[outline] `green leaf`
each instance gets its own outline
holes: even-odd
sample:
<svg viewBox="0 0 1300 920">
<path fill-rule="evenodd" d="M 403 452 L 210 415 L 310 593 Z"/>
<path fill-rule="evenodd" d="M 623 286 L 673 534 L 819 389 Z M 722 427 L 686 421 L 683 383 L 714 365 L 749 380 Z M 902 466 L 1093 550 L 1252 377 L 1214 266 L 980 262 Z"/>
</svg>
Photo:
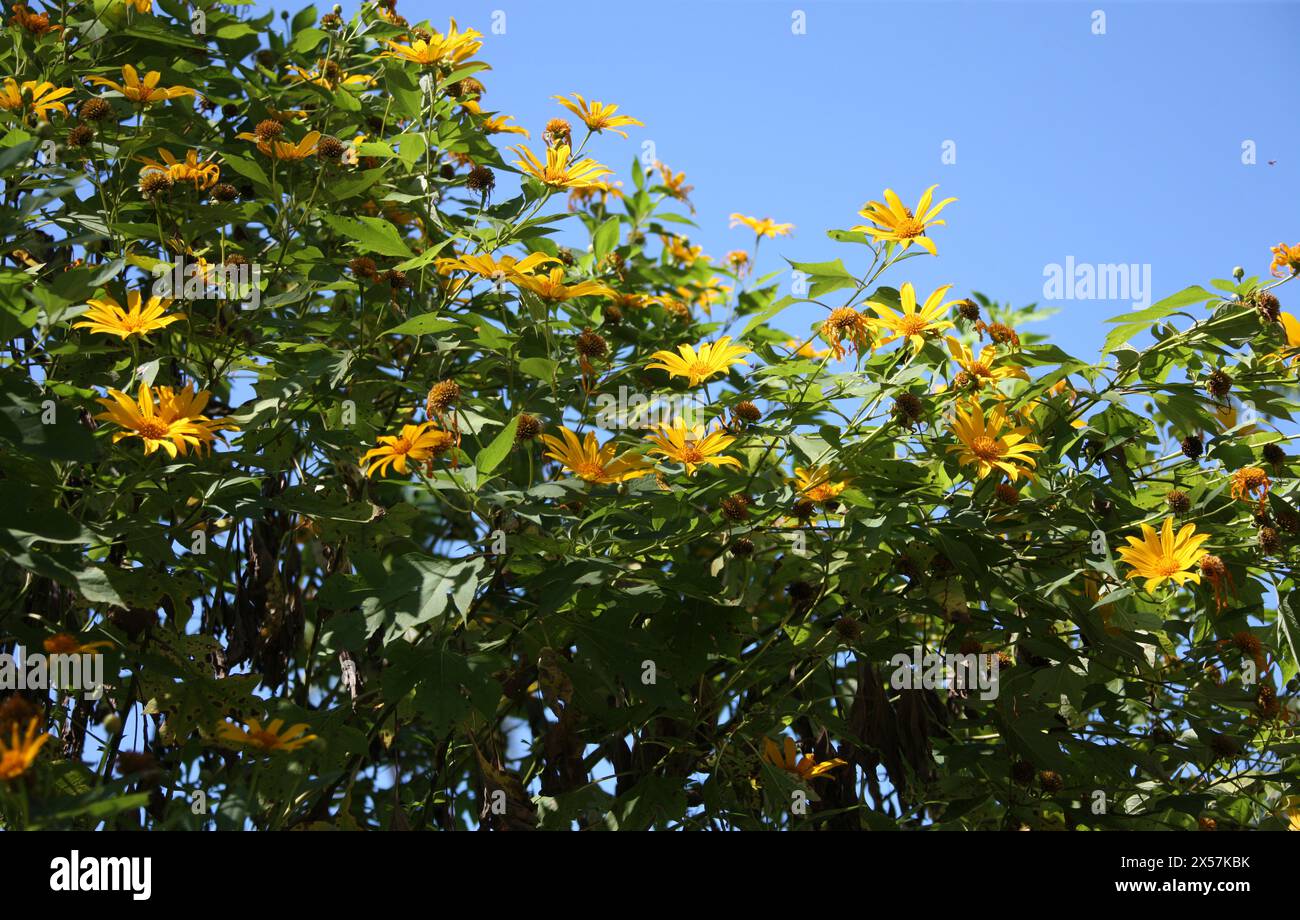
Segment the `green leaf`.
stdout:
<svg viewBox="0 0 1300 920">
<path fill-rule="evenodd" d="M 481 474 L 486 475 L 494 471 L 497 467 L 508 454 L 514 443 L 520 417 L 515 416 L 493 440 L 487 447 L 481 450 L 475 460 L 475 464 Z"/>
<path fill-rule="evenodd" d="M 361 217 L 353 218 L 334 215 L 326 215 L 322 218 L 332 229 L 351 240 L 359 251 L 400 258 L 410 258 L 412 254 L 395 226 L 387 220 L 375 217 Z"/>
</svg>

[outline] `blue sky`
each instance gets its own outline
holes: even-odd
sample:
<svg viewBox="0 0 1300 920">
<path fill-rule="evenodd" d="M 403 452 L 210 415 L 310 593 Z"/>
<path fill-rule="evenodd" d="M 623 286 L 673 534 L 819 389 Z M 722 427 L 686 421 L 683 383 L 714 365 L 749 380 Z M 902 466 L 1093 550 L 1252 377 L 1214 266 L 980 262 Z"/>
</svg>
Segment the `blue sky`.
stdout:
<svg viewBox="0 0 1300 920">
<path fill-rule="evenodd" d="M 910 260 L 884 281 L 930 289 L 944 282 L 1016 303 L 1043 302 L 1044 265 L 1066 262 L 1150 264 L 1154 299 L 1242 267 L 1266 275 L 1270 245 L 1300 240 L 1300 121 L 1293 112 L 1300 68 L 1293 46 L 1300 27 L 1300 4 L 930 2 L 659 2 L 655 4 L 463 0 L 452 5 L 406 0 L 397 7 L 412 22 L 427 18 L 443 30 L 448 14 L 485 34 L 485 109 L 510 114 L 538 138 L 547 118 L 566 114 L 549 97 L 574 91 L 611 103 L 647 123 L 628 138 L 601 137 L 590 151 L 624 178 L 643 141 L 693 185 L 699 228 L 689 234 L 714 257 L 749 244 L 748 231 L 727 229 L 734 210 L 796 224 L 795 236 L 764 245 L 759 269 L 781 268 L 780 255 L 803 261 L 858 257 L 863 249 L 828 241 L 823 231 L 858 224 L 856 210 L 890 186 L 910 205 L 930 183 L 961 200 L 947 210 L 948 226 L 934 231 L 941 257 Z M 1132 307 L 1130 302 L 1069 301 L 1043 331 L 1083 358 L 1094 354 L 1106 332 L 1100 320 Z M 806 34 L 792 34 L 792 11 L 806 13 Z M 1242 164 L 1244 141 L 1256 144 L 1256 166 Z M 1093 34 L 1093 9 L 1105 11 L 1105 35 Z M 493 10 L 505 12 L 505 34 L 492 34 Z M 955 143 L 956 163 L 941 163 L 944 141 Z M 782 322 L 794 333 L 807 328 L 793 317 Z"/>
</svg>

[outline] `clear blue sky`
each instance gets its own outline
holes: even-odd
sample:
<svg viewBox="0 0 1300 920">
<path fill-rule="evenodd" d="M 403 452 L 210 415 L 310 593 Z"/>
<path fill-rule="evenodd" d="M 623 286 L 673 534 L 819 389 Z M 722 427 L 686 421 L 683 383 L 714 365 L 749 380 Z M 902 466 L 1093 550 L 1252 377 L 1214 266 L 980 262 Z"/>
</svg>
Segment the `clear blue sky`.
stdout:
<svg viewBox="0 0 1300 920">
<path fill-rule="evenodd" d="M 864 251 L 827 240 L 823 231 L 857 224 L 856 210 L 890 186 L 910 205 L 930 183 L 961 200 L 945 212 L 950 224 L 933 232 L 941 257 L 911 260 L 887 281 L 929 289 L 944 282 L 1014 303 L 1043 302 L 1043 269 L 1048 262 L 1151 263 L 1155 299 L 1244 265 L 1248 273 L 1266 274 L 1271 244 L 1300 241 L 1300 124 L 1295 109 L 1300 80 L 1300 3 L 826 2 L 584 2 L 399 0 L 399 13 L 444 29 L 448 14 L 485 34 L 485 109 L 512 115 L 532 132 L 535 147 L 546 119 L 565 114 L 549 97 L 575 91 L 611 103 L 647 123 L 628 138 L 601 137 L 591 151 L 624 179 L 642 141 L 653 140 L 659 158 L 689 177 L 700 227 L 689 235 L 712 256 L 749 245 L 748 231 L 728 229 L 727 215 L 736 210 L 796 224 L 794 237 L 765 244 L 760 269 L 779 268 L 778 255 L 814 262 Z M 1105 333 L 1100 321 L 1132 306 L 1125 302 L 1071 301 L 1044 331 L 1083 358 L 1094 353 Z M 1257 166 L 1242 165 L 1242 142 L 1257 144 Z M 794 9 L 806 11 L 806 35 L 791 34 Z M 1092 34 L 1092 10 L 1106 12 L 1106 34 Z M 491 34 L 493 10 L 505 11 L 505 35 Z M 940 163 L 945 140 L 956 142 L 956 164 Z M 782 322 L 795 333 L 807 322 Z"/>
</svg>

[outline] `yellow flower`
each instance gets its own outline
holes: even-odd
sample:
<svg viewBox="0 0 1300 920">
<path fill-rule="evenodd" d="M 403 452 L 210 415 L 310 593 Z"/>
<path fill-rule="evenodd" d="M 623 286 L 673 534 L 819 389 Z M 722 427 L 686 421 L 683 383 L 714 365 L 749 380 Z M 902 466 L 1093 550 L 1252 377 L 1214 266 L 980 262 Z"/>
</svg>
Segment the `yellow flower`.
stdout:
<svg viewBox="0 0 1300 920">
<path fill-rule="evenodd" d="M 561 266 L 550 268 L 549 273 L 540 275 L 525 274 L 511 272 L 510 281 L 520 288 L 528 290 L 547 300 L 563 302 L 581 296 L 597 295 L 612 298 L 616 296 L 614 291 L 603 283 L 593 280 L 586 280 L 570 285 L 564 285 L 565 269 Z"/>
<path fill-rule="evenodd" d="M 813 468 L 795 467 L 796 489 L 809 500 L 817 502 L 828 502 L 838 497 L 848 485 L 847 481 L 832 480 L 830 467 L 818 466 Z"/>
<path fill-rule="evenodd" d="M 706 434 L 702 426 L 688 426 L 683 418 L 677 417 L 671 425 L 662 423 L 658 426 L 659 432 L 647 435 L 645 439 L 656 445 L 647 452 L 652 455 L 657 455 L 684 465 L 687 474 L 693 476 L 697 467 L 706 465 L 741 467 L 740 461 L 733 457 L 720 454 L 737 439 L 715 430 Z"/>
<path fill-rule="evenodd" d="M 558 145 L 546 149 L 546 164 L 542 164 L 526 146 L 509 147 L 522 158 L 513 163 L 523 172 L 554 188 L 583 188 L 594 184 L 601 176 L 609 174 L 611 170 L 590 158 L 570 162 L 570 146 Z"/>
<path fill-rule="evenodd" d="M 792 339 L 786 342 L 786 347 L 792 349 L 792 356 L 801 358 L 812 359 L 821 359 L 832 353 L 830 349 L 819 349 L 815 347 L 814 340 L 809 340 L 802 343 Z"/>
<path fill-rule="evenodd" d="M 844 343 L 846 339 L 854 349 L 861 353 L 871 348 L 870 324 L 872 320 L 851 306 L 836 308 L 820 326 L 819 335 L 830 347 L 834 357 L 838 360 L 844 357 L 848 350 Z"/>
<path fill-rule="evenodd" d="M 13 724 L 10 742 L 7 745 L 4 739 L 0 737 L 0 780 L 13 780 L 25 773 L 34 762 L 42 746 L 52 737 L 44 732 L 38 736 L 40 717 L 33 717 L 29 723 L 25 732 L 20 739 L 18 724 Z"/>
<path fill-rule="evenodd" d="M 996 406 L 987 417 L 978 402 L 972 402 L 966 412 L 958 405 L 951 430 L 961 443 L 947 447 L 949 452 L 959 452 L 958 461 L 964 466 L 976 466 L 979 479 L 998 471 L 1004 472 L 1013 483 L 1022 475 L 1032 479 L 1032 470 L 1037 464 L 1028 454 L 1043 448 L 1026 440 L 1030 432 L 1028 428 L 1012 426 L 1008 423 L 1003 406 Z"/>
<path fill-rule="evenodd" d="M 348 86 L 352 85 L 369 86 L 377 82 L 375 77 L 363 74 L 348 74 L 335 62 L 326 60 L 321 62 L 318 67 L 310 70 L 294 65 L 290 65 L 291 76 L 297 81 L 309 83 L 331 91 L 340 86 Z M 275 110 L 271 110 L 273 117 Z"/>
<path fill-rule="evenodd" d="M 770 218 L 756 218 L 733 212 L 730 216 L 730 228 L 734 228 L 739 225 L 747 226 L 754 231 L 759 238 L 770 238 L 789 235 L 794 226 L 792 223 L 777 224 Z"/>
<path fill-rule="evenodd" d="M 559 462 L 572 473 L 587 482 L 610 484 L 653 474 L 653 469 L 639 454 L 630 451 L 615 457 L 616 447 L 612 440 L 602 447 L 598 447 L 596 434 L 589 431 L 580 442 L 577 434 L 563 425 L 559 430 L 563 439 L 544 433 L 539 437 L 548 449 L 544 455 Z"/>
<path fill-rule="evenodd" d="M 457 22 L 452 18 L 446 35 L 434 31 L 429 39 L 418 39 L 409 45 L 403 45 L 386 39 L 383 43 L 390 49 L 381 53 L 378 57 L 395 59 L 425 67 L 431 67 L 441 63 L 459 64 L 476 54 L 482 46 L 482 34 L 474 29 L 458 32 Z"/>
<path fill-rule="evenodd" d="M 689 200 L 689 195 L 693 190 L 693 186 L 685 186 L 685 176 L 684 172 L 674 174 L 670 168 L 660 161 L 655 161 L 654 167 L 660 174 L 661 184 L 669 196 L 688 204 L 693 214 L 695 209 Z"/>
<path fill-rule="evenodd" d="M 519 134 L 530 138 L 529 130 L 519 125 L 509 125 L 509 121 L 513 120 L 513 116 L 497 114 L 484 119 L 481 125 L 482 130 L 487 134 L 508 133 Z"/>
<path fill-rule="evenodd" d="M 52 32 L 61 32 L 64 28 L 58 24 L 51 24 L 48 13 L 34 13 L 25 4 L 19 3 L 13 5 L 13 14 L 10 20 L 11 24 L 16 24 L 21 28 L 34 35 L 43 36 Z"/>
<path fill-rule="evenodd" d="M 1168 579 L 1181 586 L 1187 582 L 1200 584 L 1200 574 L 1191 570 L 1206 553 L 1200 546 L 1209 538 L 1209 534 L 1196 534 L 1194 524 L 1185 524 L 1175 536 L 1173 529 L 1174 520 L 1172 516 L 1165 518 L 1159 535 L 1149 524 L 1142 524 L 1142 537 L 1126 537 L 1130 546 L 1118 549 L 1119 556 L 1132 567 L 1127 579 L 1146 578 L 1145 588 L 1149 593 Z"/>
<path fill-rule="evenodd" d="M 588 206 L 592 201 L 598 197 L 600 206 L 606 206 L 611 196 L 620 199 L 624 197 L 620 187 L 622 182 L 617 182 L 612 184 L 604 181 L 595 181 L 584 187 L 571 189 L 568 201 L 568 209 L 573 212 L 579 208 Z"/>
<path fill-rule="evenodd" d="M 264 729 L 259 720 L 250 717 L 245 725 L 222 722 L 217 725 L 216 734 L 221 741 L 238 746 L 251 747 L 267 752 L 293 752 L 315 740 L 317 736 L 308 732 L 309 726 L 305 723 L 298 723 L 283 730 L 284 720 L 275 718 Z"/>
<path fill-rule="evenodd" d="M 933 242 L 925 235 L 928 227 L 944 225 L 946 221 L 936 218 L 943 208 L 958 199 L 948 198 L 931 207 L 933 191 L 938 185 L 932 185 L 923 194 L 914 212 L 903 205 L 897 195 L 889 188 L 883 193 L 887 203 L 871 201 L 858 213 L 875 226 L 858 225 L 850 230 L 865 232 L 878 241 L 897 241 L 904 251 L 914 242 L 923 247 L 933 255 L 938 255 Z"/>
<path fill-rule="evenodd" d="M 1287 361 L 1293 368 L 1300 363 L 1300 323 L 1294 315 L 1283 310 L 1278 317 L 1283 328 L 1287 343 L 1287 347 L 1282 351 L 1271 356 L 1276 359 L 1282 359 L 1289 354 Z"/>
<path fill-rule="evenodd" d="M 1231 494 L 1234 499 L 1255 501 L 1260 500 L 1267 496 L 1272 483 L 1265 471 L 1258 467 L 1248 466 L 1237 469 L 1231 476 Z"/>
<path fill-rule="evenodd" d="M 94 417 L 113 422 L 126 430 L 115 433 L 112 439 L 113 443 L 128 437 L 139 437 L 144 441 L 146 456 L 162 447 L 172 458 L 187 454 L 189 446 L 201 453 L 203 448 L 210 445 L 221 430 L 238 430 L 237 426 L 207 418 L 202 412 L 211 395 L 206 391 L 194 392 L 192 383 L 178 393 L 170 387 L 158 387 L 153 392 L 142 382 L 137 401 L 120 391 L 109 388 L 109 397 L 96 400 L 108 410 Z"/>
<path fill-rule="evenodd" d="M 498 262 L 490 255 L 464 255 L 454 258 L 438 258 L 434 264 L 440 274 L 449 274 L 454 271 L 466 271 L 494 281 L 505 281 L 519 274 L 532 271 L 541 266 L 550 264 L 561 265 L 560 260 L 542 253 L 532 253 L 518 261 L 512 256 L 503 256 Z"/>
<path fill-rule="evenodd" d="M 67 104 L 60 100 L 72 93 L 72 88 L 57 88 L 51 82 L 25 81 L 20 86 L 14 78 L 6 77 L 0 92 L 0 108 L 12 111 L 20 111 L 27 105 L 42 119 L 48 121 L 50 111 L 59 111 L 66 117 L 68 113 Z"/>
<path fill-rule="evenodd" d="M 648 369 L 656 368 L 666 370 L 671 377 L 686 377 L 690 386 L 694 387 L 720 373 L 726 373 L 733 364 L 748 364 L 742 356 L 750 353 L 749 349 L 741 345 L 732 345 L 730 336 L 724 336 L 714 343 L 702 343 L 697 349 L 689 344 L 678 345 L 677 353 L 664 350 L 653 353 L 651 363 L 647 364 Z"/>
<path fill-rule="evenodd" d="M 1273 259 L 1270 266 L 1271 275 L 1282 278 L 1287 270 L 1292 274 L 1300 273 L 1300 243 L 1289 245 L 1280 242 L 1277 246 L 1272 247 Z"/>
<path fill-rule="evenodd" d="M 367 451 L 362 458 L 362 463 L 367 464 L 367 477 L 383 473 L 390 467 L 402 474 L 408 474 L 408 461 L 417 464 L 431 459 L 447 451 L 456 440 L 450 432 L 438 429 L 433 423 L 427 421 L 417 424 L 404 424 L 400 434 L 395 436 L 379 436 L 378 446 Z"/>
<path fill-rule="evenodd" d="M 52 654 L 72 655 L 77 654 L 92 654 L 97 652 L 101 649 L 113 647 L 110 641 L 98 641 L 83 643 L 76 637 L 67 633 L 58 633 L 43 640 L 43 647 L 47 653 Z"/>
<path fill-rule="evenodd" d="M 301 140 L 296 142 L 260 138 L 255 134 L 244 132 L 238 134 L 236 138 L 255 142 L 260 152 L 274 159 L 285 161 L 298 161 L 316 154 L 321 133 L 313 130 Z"/>
<path fill-rule="evenodd" d="M 128 295 L 128 308 L 124 310 L 116 300 L 107 294 L 101 299 L 89 299 L 90 308 L 82 316 L 82 320 L 73 324 L 73 329 L 86 328 L 93 332 L 115 335 L 124 340 L 135 334 L 143 338 L 150 333 L 185 318 L 186 314 L 180 313 L 164 316 L 165 310 L 172 304 L 173 300 L 152 296 L 142 305 L 142 295 L 137 291 L 130 291 Z"/>
<path fill-rule="evenodd" d="M 160 148 L 159 153 L 163 162 L 141 157 L 139 161 L 147 165 L 140 172 L 141 180 L 149 173 L 160 173 L 168 175 L 174 182 L 192 181 L 196 190 L 209 189 L 218 183 L 220 176 L 220 167 L 212 160 L 200 163 L 196 150 L 188 150 L 185 161 L 178 161 L 169 151 Z"/>
<path fill-rule="evenodd" d="M 973 384 L 979 389 L 986 379 L 995 383 L 1013 377 L 1028 380 L 1028 374 L 1021 367 L 1014 365 L 994 367 L 997 356 L 996 346 L 990 345 L 984 347 L 977 359 L 969 347 L 954 338 L 948 337 L 949 351 L 958 364 L 972 379 Z"/>
<path fill-rule="evenodd" d="M 783 744 L 779 745 L 771 739 L 764 737 L 764 760 L 774 766 L 804 781 L 821 777 L 840 767 L 848 765 L 843 759 L 837 758 L 819 763 L 811 756 L 800 757 L 793 739 L 784 736 Z"/>
<path fill-rule="evenodd" d="M 576 104 L 562 96 L 557 95 L 553 98 L 583 121 L 591 131 L 599 133 L 608 128 L 626 138 L 628 133 L 617 129 L 624 126 L 637 126 L 644 127 L 644 123 L 629 116 L 615 114 L 619 106 L 615 104 L 606 104 L 593 100 L 589 103 L 578 93 L 570 94 L 577 100 Z"/>
<path fill-rule="evenodd" d="M 140 105 L 149 105 L 156 101 L 163 101 L 188 96 L 197 96 L 196 90 L 179 85 L 168 88 L 158 87 L 161 76 L 160 71 L 148 71 L 142 82 L 135 67 L 127 63 L 121 69 L 123 80 L 120 84 L 104 77 L 92 76 L 84 78 L 91 84 L 104 86 L 116 91 L 125 98 Z"/>
<path fill-rule="evenodd" d="M 705 284 L 692 287 L 680 286 L 675 288 L 676 293 L 681 297 L 700 307 L 706 314 L 711 315 L 712 306 L 726 302 L 730 295 L 732 287 L 723 283 L 721 279 L 715 276 L 711 278 Z"/>
<path fill-rule="evenodd" d="M 687 238 L 675 235 L 661 235 L 660 238 L 663 244 L 665 253 L 674 261 L 680 263 L 686 267 L 690 267 L 703 255 L 703 246 L 692 246 Z"/>
<path fill-rule="evenodd" d="M 922 306 L 918 307 L 913 285 L 906 281 L 900 288 L 900 302 L 901 312 L 896 312 L 887 305 L 870 301 L 865 305 L 869 307 L 879 316 L 875 324 L 889 330 L 891 334 L 877 341 L 876 347 L 882 347 L 900 338 L 905 338 L 918 350 L 924 345 L 925 337 L 954 327 L 954 323 L 940 318 L 953 302 L 943 303 L 943 298 L 952 285 L 944 285 L 930 295 Z"/>
</svg>

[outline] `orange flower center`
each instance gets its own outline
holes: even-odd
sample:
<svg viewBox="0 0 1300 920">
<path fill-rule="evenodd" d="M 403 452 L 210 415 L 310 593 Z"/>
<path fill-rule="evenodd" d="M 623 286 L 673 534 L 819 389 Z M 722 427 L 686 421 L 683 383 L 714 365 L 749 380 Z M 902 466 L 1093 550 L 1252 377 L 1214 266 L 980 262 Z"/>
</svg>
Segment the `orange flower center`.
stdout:
<svg viewBox="0 0 1300 920">
<path fill-rule="evenodd" d="M 406 454 L 411 451 L 412 445 L 409 439 L 405 437 L 398 437 L 391 446 L 391 450 L 393 454 Z"/>
<path fill-rule="evenodd" d="M 924 234 L 925 227 L 923 223 L 914 217 L 910 217 L 896 224 L 895 236 L 906 239 L 914 238 Z"/>
<path fill-rule="evenodd" d="M 269 750 L 279 747 L 280 741 L 278 736 L 266 730 L 258 730 L 256 731 L 249 731 L 248 736 L 251 742 L 265 749 Z"/>
<path fill-rule="evenodd" d="M 585 480 L 597 480 L 605 477 L 605 469 L 601 463 L 593 461 L 581 463 L 574 467 L 574 472 L 581 478 Z"/>
<path fill-rule="evenodd" d="M 712 375 L 714 369 L 706 361 L 696 361 L 688 366 L 688 371 L 691 376 L 701 378 L 706 378 Z"/>
<path fill-rule="evenodd" d="M 169 427 L 158 420 L 146 419 L 141 421 L 137 427 L 137 430 L 141 437 L 150 440 L 164 440 L 168 438 L 169 434 Z"/>
<path fill-rule="evenodd" d="M 693 464 L 697 464 L 703 461 L 704 455 L 694 443 L 687 443 L 681 451 L 679 456 L 679 460 L 684 463 Z"/>
<path fill-rule="evenodd" d="M 971 452 L 980 460 L 984 462 L 991 462 L 999 460 L 1004 456 L 1005 451 L 1000 441 L 987 436 L 980 436 L 973 439 L 970 445 Z"/>
<path fill-rule="evenodd" d="M 1170 577 L 1178 572 L 1182 571 L 1183 567 L 1176 558 L 1166 555 L 1161 555 L 1152 568 L 1160 577 Z"/>
<path fill-rule="evenodd" d="M 920 316 L 915 314 L 904 315 L 899 325 L 899 332 L 905 336 L 913 336 L 922 334 L 928 327 L 928 322 Z"/>
</svg>

